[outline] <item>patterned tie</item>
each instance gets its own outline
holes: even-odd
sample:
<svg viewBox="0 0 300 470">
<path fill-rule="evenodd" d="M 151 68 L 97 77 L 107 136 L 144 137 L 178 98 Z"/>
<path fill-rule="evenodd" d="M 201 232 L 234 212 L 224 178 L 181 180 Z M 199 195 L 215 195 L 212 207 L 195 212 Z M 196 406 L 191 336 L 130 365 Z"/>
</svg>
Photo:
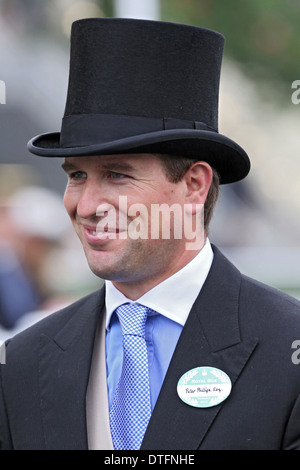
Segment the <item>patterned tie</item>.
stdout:
<svg viewBox="0 0 300 470">
<path fill-rule="evenodd" d="M 147 348 L 145 338 L 145 328 L 148 312 L 147 308 L 139 304 L 124 304 L 117 308 L 116 312 L 118 316 L 122 328 L 123 338 L 123 363 L 121 376 L 119 380 L 110 412 L 110 422 L 112 437 L 115 449 L 120 450 L 136 450 L 140 448 L 143 438 L 151 413 L 150 388 L 148 368 L 148 363 Z"/>
</svg>

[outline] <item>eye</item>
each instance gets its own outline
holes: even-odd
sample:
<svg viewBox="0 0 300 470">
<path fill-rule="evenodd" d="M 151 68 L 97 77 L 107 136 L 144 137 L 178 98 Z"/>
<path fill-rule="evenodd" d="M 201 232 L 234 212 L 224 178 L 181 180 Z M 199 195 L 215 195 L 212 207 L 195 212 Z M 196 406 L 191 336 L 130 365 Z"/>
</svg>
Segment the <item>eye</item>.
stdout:
<svg viewBox="0 0 300 470">
<path fill-rule="evenodd" d="M 86 178 L 86 173 L 82 171 L 76 171 L 69 174 L 69 179 L 72 180 L 78 180 Z"/>
<path fill-rule="evenodd" d="M 122 173 L 116 172 L 111 171 L 110 173 L 109 171 L 109 177 L 112 179 L 121 179 L 126 177 L 127 176 Z"/>
</svg>

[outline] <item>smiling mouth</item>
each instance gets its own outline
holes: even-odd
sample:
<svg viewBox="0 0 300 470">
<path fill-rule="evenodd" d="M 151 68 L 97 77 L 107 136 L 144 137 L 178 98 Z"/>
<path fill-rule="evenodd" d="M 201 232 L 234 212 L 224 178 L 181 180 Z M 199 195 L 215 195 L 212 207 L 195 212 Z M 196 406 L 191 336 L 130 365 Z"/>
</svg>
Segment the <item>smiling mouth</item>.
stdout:
<svg viewBox="0 0 300 470">
<path fill-rule="evenodd" d="M 104 226 L 102 230 L 97 230 L 94 228 L 84 227 L 84 231 L 87 239 L 88 239 L 88 241 L 96 242 L 97 240 L 101 240 L 109 238 L 117 238 L 118 234 L 125 233 L 127 230 L 120 228 L 113 228 L 105 227 Z"/>
<path fill-rule="evenodd" d="M 105 226 L 104 230 L 97 230 L 99 231 L 91 230 L 88 229 L 88 231 L 94 236 L 96 236 L 103 233 L 120 233 L 125 231 L 118 228 L 114 229 L 109 229 L 106 227 Z"/>
</svg>

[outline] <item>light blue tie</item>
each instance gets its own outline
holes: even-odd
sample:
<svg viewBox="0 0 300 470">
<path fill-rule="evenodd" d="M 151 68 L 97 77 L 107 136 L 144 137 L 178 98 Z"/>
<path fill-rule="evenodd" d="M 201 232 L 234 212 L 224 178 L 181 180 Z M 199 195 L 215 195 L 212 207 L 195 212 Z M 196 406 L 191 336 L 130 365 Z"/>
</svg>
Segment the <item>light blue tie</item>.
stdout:
<svg viewBox="0 0 300 470">
<path fill-rule="evenodd" d="M 110 413 L 110 424 L 114 448 L 117 450 L 136 450 L 140 448 L 151 413 L 150 385 L 149 380 L 147 348 L 145 338 L 145 328 L 148 312 L 147 308 L 139 304 L 124 304 L 117 308 L 116 312 L 118 316 L 122 329 L 123 339 L 123 362 L 122 371 L 111 408 Z"/>
</svg>

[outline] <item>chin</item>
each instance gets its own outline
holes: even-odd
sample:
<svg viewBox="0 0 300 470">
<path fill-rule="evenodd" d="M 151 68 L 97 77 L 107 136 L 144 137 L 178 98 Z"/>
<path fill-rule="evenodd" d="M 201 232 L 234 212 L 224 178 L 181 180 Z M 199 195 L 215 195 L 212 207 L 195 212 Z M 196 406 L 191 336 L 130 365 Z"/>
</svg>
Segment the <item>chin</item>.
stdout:
<svg viewBox="0 0 300 470">
<path fill-rule="evenodd" d="M 92 272 L 98 277 L 105 280 L 115 280 L 118 276 L 118 272 L 119 274 L 120 267 L 118 263 L 113 263 L 111 264 L 107 258 L 105 261 L 104 257 L 100 260 L 93 257 L 92 258 L 87 257 L 88 264 Z"/>
</svg>

